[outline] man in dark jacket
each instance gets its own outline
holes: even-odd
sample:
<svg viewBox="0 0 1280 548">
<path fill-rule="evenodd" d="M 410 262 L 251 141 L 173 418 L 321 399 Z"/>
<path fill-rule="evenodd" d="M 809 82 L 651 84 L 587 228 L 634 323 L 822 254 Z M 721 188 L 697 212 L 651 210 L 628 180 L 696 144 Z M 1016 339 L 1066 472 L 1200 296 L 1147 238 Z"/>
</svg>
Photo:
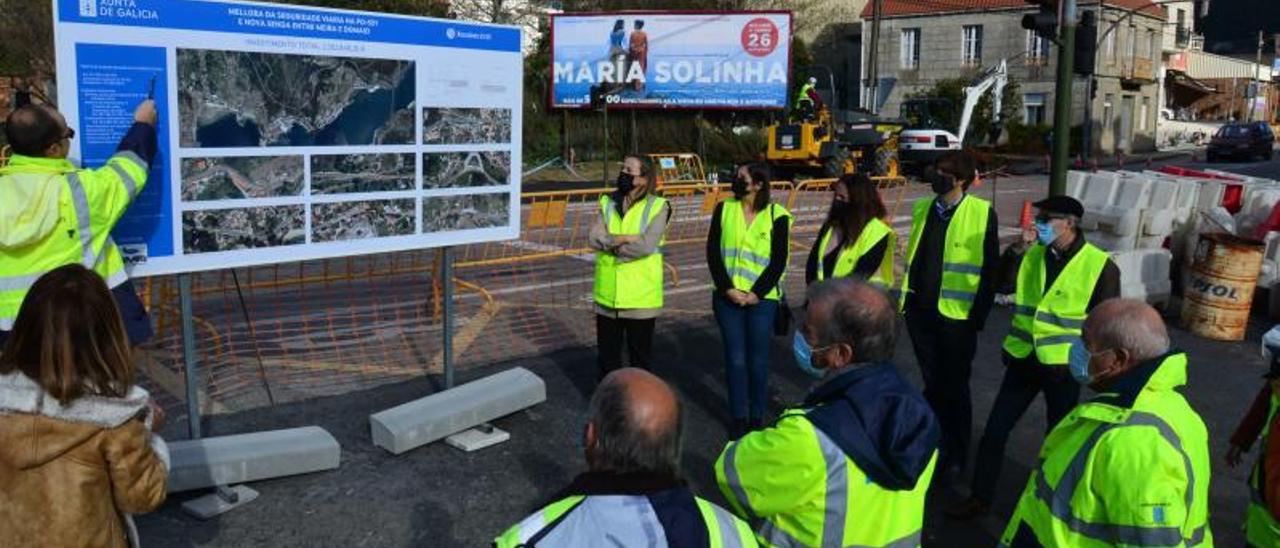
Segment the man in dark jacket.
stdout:
<svg viewBox="0 0 1280 548">
<path fill-rule="evenodd" d="M 917 390 L 910 386 L 890 362 L 897 337 L 895 308 L 884 294 L 867 284 L 846 277 L 815 284 L 809 288 L 806 319 L 794 339 L 797 366 L 820 379 L 801 407 L 789 410 L 770 428 L 754 432 L 728 445 L 716 464 L 716 476 L 722 492 L 740 516 L 764 520 L 757 535 L 762 544 L 774 546 L 919 546 L 925 499 L 937 457 L 939 430 L 933 411 Z"/>
<path fill-rule="evenodd" d="M 546 506 L 508 530 L 493 543 L 499 548 L 523 546 L 557 547 L 598 546 L 673 546 L 692 547 L 731 546 L 756 547 L 748 525 L 718 506 L 694 496 L 679 474 L 683 414 L 677 396 L 665 382 L 643 369 L 627 368 L 612 372 L 604 378 L 591 399 L 589 417 L 584 432 L 585 455 L 589 471 L 578 476 Z"/>
</svg>

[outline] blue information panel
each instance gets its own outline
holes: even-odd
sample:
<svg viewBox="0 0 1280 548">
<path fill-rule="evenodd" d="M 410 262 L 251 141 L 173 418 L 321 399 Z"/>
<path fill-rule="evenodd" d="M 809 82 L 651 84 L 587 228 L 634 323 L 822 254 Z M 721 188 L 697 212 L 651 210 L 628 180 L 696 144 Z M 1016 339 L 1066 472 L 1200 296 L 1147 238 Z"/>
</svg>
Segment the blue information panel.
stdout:
<svg viewBox="0 0 1280 548">
<path fill-rule="evenodd" d="M 54 0 L 60 108 L 77 130 L 72 157 L 86 167 L 99 167 L 112 155 L 132 122 L 134 107 L 152 93 L 157 104 L 159 150 L 142 191 L 112 233 L 135 277 L 518 238 L 522 85 L 521 37 L 519 28 L 356 12 L 250 3 L 185 0 Z"/>
<path fill-rule="evenodd" d="M 552 18 L 552 103 L 555 108 L 588 108 L 594 95 L 612 106 L 635 108 L 741 108 L 778 109 L 786 107 L 790 58 L 791 12 L 685 13 L 629 12 L 613 14 L 561 14 Z"/>
</svg>

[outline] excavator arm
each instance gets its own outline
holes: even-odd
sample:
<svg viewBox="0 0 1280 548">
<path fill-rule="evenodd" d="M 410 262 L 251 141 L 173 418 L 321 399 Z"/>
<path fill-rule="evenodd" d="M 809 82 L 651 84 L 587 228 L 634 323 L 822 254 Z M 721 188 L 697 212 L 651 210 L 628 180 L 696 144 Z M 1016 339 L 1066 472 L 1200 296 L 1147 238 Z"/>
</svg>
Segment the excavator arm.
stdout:
<svg viewBox="0 0 1280 548">
<path fill-rule="evenodd" d="M 989 90 L 993 91 L 993 109 L 998 123 L 1002 106 L 1002 100 L 1003 90 L 1008 80 L 1007 61 L 1002 59 L 996 66 L 989 70 L 978 79 L 971 86 L 964 88 L 965 102 L 957 135 L 959 141 L 963 143 L 970 125 L 973 112 L 983 95 Z"/>
</svg>

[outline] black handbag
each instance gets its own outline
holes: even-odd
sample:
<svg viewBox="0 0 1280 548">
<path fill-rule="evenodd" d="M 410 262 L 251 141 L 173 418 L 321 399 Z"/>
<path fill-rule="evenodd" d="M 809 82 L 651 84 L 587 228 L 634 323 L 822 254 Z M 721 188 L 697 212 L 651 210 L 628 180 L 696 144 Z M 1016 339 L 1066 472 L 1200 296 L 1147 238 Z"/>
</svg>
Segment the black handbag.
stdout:
<svg viewBox="0 0 1280 548">
<path fill-rule="evenodd" d="M 787 301 L 786 294 L 783 286 L 784 282 L 780 279 L 779 284 L 779 288 L 780 294 L 779 298 L 778 309 L 775 315 L 773 329 L 774 335 L 778 337 L 785 337 L 790 334 L 793 318 L 792 311 Z M 770 204 L 771 222 L 775 219 L 774 215 L 774 206 Z"/>
</svg>

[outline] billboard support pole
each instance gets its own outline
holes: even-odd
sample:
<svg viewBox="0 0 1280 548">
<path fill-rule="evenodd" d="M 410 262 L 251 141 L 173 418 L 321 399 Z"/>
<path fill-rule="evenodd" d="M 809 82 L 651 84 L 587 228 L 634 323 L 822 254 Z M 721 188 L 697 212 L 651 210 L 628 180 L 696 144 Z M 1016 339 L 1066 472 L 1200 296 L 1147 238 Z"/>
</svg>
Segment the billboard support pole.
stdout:
<svg viewBox="0 0 1280 548">
<path fill-rule="evenodd" d="M 637 129 L 636 120 L 635 109 L 630 109 L 629 113 L 630 117 L 630 133 L 631 143 L 630 150 L 631 154 L 639 154 Z"/>
<path fill-rule="evenodd" d="M 697 144 L 697 151 L 700 159 L 705 157 L 705 143 L 703 129 L 703 120 L 704 110 L 699 109 L 695 120 Z"/>
<path fill-rule="evenodd" d="M 608 186 L 609 130 L 608 105 L 607 95 L 606 99 L 602 107 L 603 117 L 603 146 L 601 158 L 602 164 L 602 182 L 604 186 Z"/>
<path fill-rule="evenodd" d="M 443 319 L 442 331 L 443 335 L 442 348 L 442 354 L 444 381 L 444 386 L 446 390 L 453 388 L 455 368 L 453 356 L 454 307 L 453 298 L 453 247 L 446 246 L 441 249 L 441 274 L 442 279 Z"/>
<path fill-rule="evenodd" d="M 190 273 L 183 273 L 178 276 L 180 299 L 180 309 L 183 337 L 184 376 L 186 393 L 189 434 L 190 439 L 198 439 L 202 438 L 201 423 L 197 385 L 198 381 L 193 312 L 191 277 Z"/>
</svg>

